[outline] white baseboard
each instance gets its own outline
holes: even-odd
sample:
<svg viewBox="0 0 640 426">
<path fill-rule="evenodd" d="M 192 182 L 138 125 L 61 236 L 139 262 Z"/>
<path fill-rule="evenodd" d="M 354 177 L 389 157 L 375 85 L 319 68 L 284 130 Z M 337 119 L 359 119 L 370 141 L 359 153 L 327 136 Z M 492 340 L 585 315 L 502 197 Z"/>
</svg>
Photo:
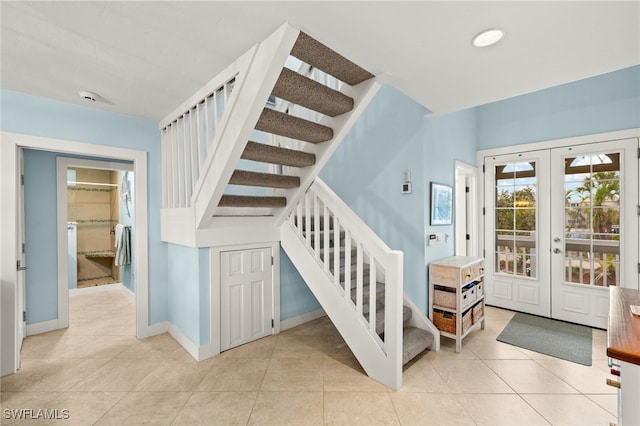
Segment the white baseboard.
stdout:
<svg viewBox="0 0 640 426">
<path fill-rule="evenodd" d="M 129 297 L 133 300 L 135 300 L 135 294 L 128 288 L 124 285 L 125 284 L 120 283 L 121 290 Z"/>
<path fill-rule="evenodd" d="M 203 345 L 198 348 L 198 361 L 202 361 L 204 360 L 220 354 L 220 350 L 213 344 L 205 344 L 207 345 Z"/>
<path fill-rule="evenodd" d="M 169 331 L 170 324 L 169 321 L 164 321 L 162 322 L 153 324 L 148 326 L 147 331 L 147 337 L 150 337 L 158 335 L 165 333 Z"/>
<path fill-rule="evenodd" d="M 45 321 L 29 324 L 27 324 L 26 329 L 26 335 L 29 336 L 48 332 L 60 329 L 59 321 L 56 317 L 56 319 Z"/>
<path fill-rule="evenodd" d="M 178 327 L 170 323 L 168 332 L 195 360 L 199 360 L 199 347 L 188 338 Z"/>
<path fill-rule="evenodd" d="M 122 283 L 115 283 L 111 284 L 107 284 L 82 288 L 69 289 L 69 296 L 74 296 L 99 292 L 116 290 L 122 287 Z"/>
<path fill-rule="evenodd" d="M 318 308 L 318 309 L 284 320 L 280 322 L 280 330 L 283 331 L 297 326 L 322 317 L 326 316 L 326 312 L 322 308 Z"/>
</svg>

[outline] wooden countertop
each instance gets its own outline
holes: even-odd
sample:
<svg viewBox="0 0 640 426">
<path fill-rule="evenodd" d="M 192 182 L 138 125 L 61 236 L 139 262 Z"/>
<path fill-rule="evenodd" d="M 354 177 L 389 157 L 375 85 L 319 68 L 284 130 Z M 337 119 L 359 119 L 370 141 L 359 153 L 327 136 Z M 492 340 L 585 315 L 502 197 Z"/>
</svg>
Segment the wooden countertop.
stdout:
<svg viewBox="0 0 640 426">
<path fill-rule="evenodd" d="M 630 305 L 640 305 L 640 291 L 631 289 L 627 289 L 616 287 L 610 287 L 610 306 L 609 317 L 607 355 L 612 358 L 638 365 L 640 365 L 640 317 L 633 316 L 630 311 Z"/>
</svg>

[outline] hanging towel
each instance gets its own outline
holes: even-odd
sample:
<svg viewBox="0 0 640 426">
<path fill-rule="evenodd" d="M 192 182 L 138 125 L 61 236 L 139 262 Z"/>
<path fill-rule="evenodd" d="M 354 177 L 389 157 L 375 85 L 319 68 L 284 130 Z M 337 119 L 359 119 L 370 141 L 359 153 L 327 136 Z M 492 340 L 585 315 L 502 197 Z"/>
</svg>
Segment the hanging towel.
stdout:
<svg viewBox="0 0 640 426">
<path fill-rule="evenodd" d="M 130 226 L 124 226 L 119 223 L 116 227 L 116 240 L 115 244 L 116 250 L 115 265 L 118 266 L 126 265 L 130 264 L 131 260 L 131 230 Z"/>
</svg>

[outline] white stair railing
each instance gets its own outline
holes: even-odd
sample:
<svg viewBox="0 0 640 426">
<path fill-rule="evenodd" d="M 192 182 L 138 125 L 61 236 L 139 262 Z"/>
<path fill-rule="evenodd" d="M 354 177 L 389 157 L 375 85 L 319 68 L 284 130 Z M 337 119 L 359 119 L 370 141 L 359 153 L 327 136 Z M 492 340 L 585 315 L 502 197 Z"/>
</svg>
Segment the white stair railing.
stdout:
<svg viewBox="0 0 640 426">
<path fill-rule="evenodd" d="M 369 376 L 396 390 L 402 386 L 402 343 L 403 277 L 403 252 L 391 250 L 321 179 L 317 178 L 283 224 L 283 246 L 300 271 L 314 294 L 339 330 Z M 311 256 L 301 256 L 297 246 L 290 241 L 296 237 Z M 384 316 L 384 331 L 380 336 L 375 329 L 379 314 Z M 377 302 L 378 284 L 384 282 L 384 305 Z M 368 299 L 364 299 L 364 285 L 367 274 L 370 287 Z M 308 270 L 302 262 L 315 262 L 313 268 Z M 325 279 L 318 279 L 317 273 L 323 274 Z M 305 270 L 310 272 L 305 278 Z"/>
<path fill-rule="evenodd" d="M 225 108 L 228 103 L 236 80 L 237 70 L 232 67 L 228 69 L 230 75 L 221 74 L 213 80 L 198 93 L 194 103 L 193 97 L 185 106 L 184 104 L 177 110 L 179 115 L 171 114 L 175 118 L 163 121 L 161 128 L 162 158 L 162 185 L 163 191 L 162 208 L 177 208 L 190 207 L 192 193 L 208 154 L 215 152 L 218 145 L 214 145 L 216 131 L 223 116 Z M 217 84 L 222 79 L 223 83 Z"/>
</svg>

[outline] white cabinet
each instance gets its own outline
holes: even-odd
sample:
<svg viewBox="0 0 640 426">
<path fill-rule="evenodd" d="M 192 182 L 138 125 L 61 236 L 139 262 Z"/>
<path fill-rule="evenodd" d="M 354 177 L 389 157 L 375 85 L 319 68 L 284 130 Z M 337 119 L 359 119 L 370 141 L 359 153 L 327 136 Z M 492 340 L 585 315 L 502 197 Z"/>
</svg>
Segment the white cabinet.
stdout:
<svg viewBox="0 0 640 426">
<path fill-rule="evenodd" d="M 484 258 L 461 256 L 455 256 L 433 262 L 429 266 L 429 285 L 430 289 L 429 308 L 429 314 L 432 321 L 440 331 L 441 335 L 456 340 L 456 352 L 461 352 L 462 339 L 479 326 L 484 329 L 485 325 L 484 304 Z"/>
</svg>

